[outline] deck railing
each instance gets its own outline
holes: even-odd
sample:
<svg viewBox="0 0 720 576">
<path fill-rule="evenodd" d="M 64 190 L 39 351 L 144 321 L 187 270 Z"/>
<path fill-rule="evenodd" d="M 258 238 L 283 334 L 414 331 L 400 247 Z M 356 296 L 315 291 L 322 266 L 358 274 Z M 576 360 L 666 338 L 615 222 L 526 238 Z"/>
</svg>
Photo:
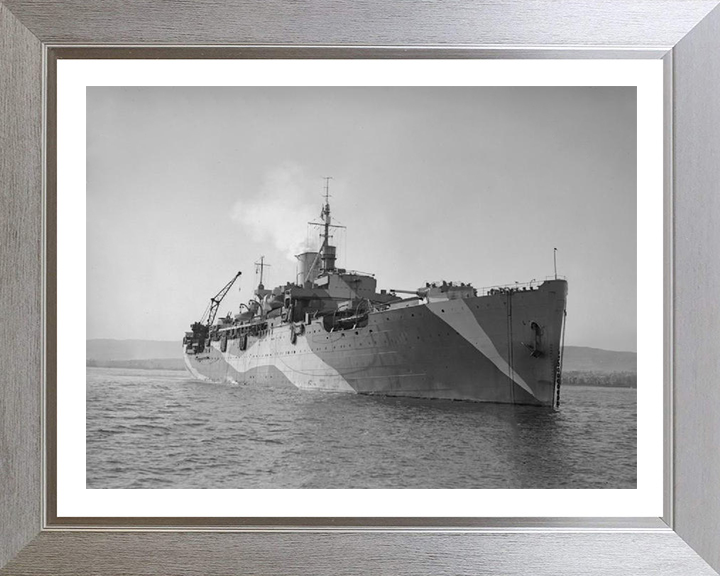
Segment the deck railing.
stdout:
<svg viewBox="0 0 720 576">
<path fill-rule="evenodd" d="M 517 282 L 509 284 L 488 286 L 477 289 L 478 296 L 482 296 L 489 295 L 493 291 L 505 292 L 510 291 L 532 291 L 538 289 L 540 285 L 546 281 L 555 280 L 567 280 L 565 276 L 560 275 L 554 276 L 547 276 L 541 280 L 534 279 L 528 282 L 521 283 Z"/>
</svg>

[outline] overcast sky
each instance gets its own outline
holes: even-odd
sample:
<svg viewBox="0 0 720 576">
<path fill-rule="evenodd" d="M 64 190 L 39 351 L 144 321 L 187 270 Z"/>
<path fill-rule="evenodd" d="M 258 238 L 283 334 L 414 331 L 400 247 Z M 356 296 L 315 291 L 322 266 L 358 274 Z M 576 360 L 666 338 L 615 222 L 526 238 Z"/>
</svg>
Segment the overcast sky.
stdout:
<svg viewBox="0 0 720 576">
<path fill-rule="evenodd" d="M 477 287 L 541 279 L 553 274 L 553 247 L 558 247 L 558 273 L 569 278 L 567 344 L 636 351 L 636 92 L 634 87 L 562 88 L 162 88 L 97 87 L 87 91 L 87 338 L 181 339 L 191 322 L 199 319 L 210 298 L 239 270 L 244 274 L 220 307 L 222 315 L 250 298 L 257 282 L 254 263 L 263 254 L 268 264 L 265 286 L 275 286 L 295 278 L 295 255 L 307 241 L 317 242 L 317 231 L 308 232 L 307 221 L 319 219 L 324 176 L 331 176 L 332 215 L 348 229 L 336 235 L 340 266 L 376 274 L 379 288 L 414 289 L 438 278 L 471 282 Z"/>
</svg>

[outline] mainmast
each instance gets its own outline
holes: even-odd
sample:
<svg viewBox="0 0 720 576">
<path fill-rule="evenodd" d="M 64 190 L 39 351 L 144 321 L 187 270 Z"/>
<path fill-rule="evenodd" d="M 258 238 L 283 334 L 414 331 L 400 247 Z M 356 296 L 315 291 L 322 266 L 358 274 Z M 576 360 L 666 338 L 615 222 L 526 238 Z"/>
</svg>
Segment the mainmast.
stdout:
<svg viewBox="0 0 720 576">
<path fill-rule="evenodd" d="M 259 271 L 260 276 L 258 289 L 260 290 L 264 289 L 263 280 L 263 276 L 264 268 L 271 266 L 264 263 L 264 256 L 261 256 L 259 262 L 255 262 L 256 269 L 256 273 Z"/>
</svg>

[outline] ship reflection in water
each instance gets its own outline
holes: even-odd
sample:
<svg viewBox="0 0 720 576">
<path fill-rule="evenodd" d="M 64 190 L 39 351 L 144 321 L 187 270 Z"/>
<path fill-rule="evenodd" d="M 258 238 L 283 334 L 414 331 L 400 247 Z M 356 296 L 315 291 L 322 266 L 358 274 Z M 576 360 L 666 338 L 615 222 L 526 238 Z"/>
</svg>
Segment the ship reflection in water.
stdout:
<svg viewBox="0 0 720 576">
<path fill-rule="evenodd" d="M 291 386 L 260 386 L 198 383 L 182 372 L 87 368 L 87 488 L 636 488 L 636 389 L 565 386 L 562 411 L 540 410 L 533 407 L 330 393 L 307 394 Z"/>
</svg>

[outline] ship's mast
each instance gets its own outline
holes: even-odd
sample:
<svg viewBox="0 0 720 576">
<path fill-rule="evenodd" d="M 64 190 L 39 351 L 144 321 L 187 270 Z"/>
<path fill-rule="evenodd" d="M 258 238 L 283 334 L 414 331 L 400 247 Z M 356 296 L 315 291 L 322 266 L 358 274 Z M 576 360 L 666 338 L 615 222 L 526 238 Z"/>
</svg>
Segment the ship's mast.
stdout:
<svg viewBox="0 0 720 576">
<path fill-rule="evenodd" d="M 331 237 L 330 228 L 345 228 L 342 226 L 332 224 L 329 200 L 330 196 L 329 191 L 329 182 L 333 177 L 322 177 L 325 181 L 324 194 L 324 203 L 322 207 L 321 214 L 322 223 L 312 222 L 307 223 L 312 226 L 323 226 L 320 236 L 322 240 L 320 248 L 310 268 L 305 277 L 305 282 L 309 277 L 310 271 L 314 270 L 316 265 L 320 259 L 322 263 L 321 272 L 331 272 L 335 270 L 336 252 L 336 247 L 329 244 Z"/>
<path fill-rule="evenodd" d="M 331 215 L 329 201 L 329 182 L 333 177 L 324 177 L 325 183 L 325 201 L 321 215 L 323 219 L 324 227 L 322 235 L 323 240 L 321 249 L 322 269 L 325 273 L 335 270 L 336 252 L 336 247 L 329 244 L 331 236 L 328 229 L 338 227 L 331 223 Z"/>
<path fill-rule="evenodd" d="M 322 214 L 324 225 L 323 241 L 321 250 L 324 254 L 326 248 L 329 244 L 329 229 L 331 225 L 331 220 L 329 200 L 329 182 L 333 177 L 322 177 L 325 181 L 325 203 L 323 207 Z"/>
<path fill-rule="evenodd" d="M 256 268 L 256 274 L 259 268 L 260 277 L 258 289 L 262 290 L 263 288 L 264 290 L 263 279 L 263 275 L 264 267 L 269 267 L 270 265 L 264 263 L 264 256 L 261 256 L 259 262 L 255 262 Z"/>
</svg>

